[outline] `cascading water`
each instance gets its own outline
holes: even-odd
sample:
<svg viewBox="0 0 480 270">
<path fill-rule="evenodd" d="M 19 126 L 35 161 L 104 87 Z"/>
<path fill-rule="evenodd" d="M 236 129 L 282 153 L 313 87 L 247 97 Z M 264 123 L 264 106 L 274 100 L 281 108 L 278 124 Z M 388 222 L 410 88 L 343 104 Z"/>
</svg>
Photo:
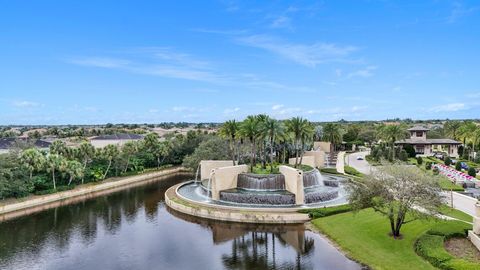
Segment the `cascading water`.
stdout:
<svg viewBox="0 0 480 270">
<path fill-rule="evenodd" d="M 308 172 L 304 172 L 303 176 L 303 180 L 304 186 L 305 188 L 317 186 L 324 186 L 323 178 L 320 172 L 316 169 L 313 170 Z"/>
<path fill-rule="evenodd" d="M 197 167 L 196 173 L 195 176 L 195 183 L 198 183 L 199 180 L 198 179 L 201 166 L 200 163 Z"/>
<path fill-rule="evenodd" d="M 207 187 L 207 197 L 211 197 L 211 186 L 212 178 L 214 174 L 213 172 L 212 172 L 209 177 Z"/>
<path fill-rule="evenodd" d="M 246 173 L 238 174 L 237 184 L 237 188 L 241 188 L 241 189 L 262 191 L 271 190 L 285 190 L 285 179 L 284 175 L 280 174 L 261 175 L 255 174 Z"/>
</svg>

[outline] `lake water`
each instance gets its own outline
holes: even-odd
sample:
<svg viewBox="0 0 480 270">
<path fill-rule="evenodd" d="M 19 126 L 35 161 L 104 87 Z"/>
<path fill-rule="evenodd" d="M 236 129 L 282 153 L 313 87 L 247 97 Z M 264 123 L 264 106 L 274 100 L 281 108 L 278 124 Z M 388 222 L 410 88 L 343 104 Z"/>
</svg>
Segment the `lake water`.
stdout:
<svg viewBox="0 0 480 270">
<path fill-rule="evenodd" d="M 212 221 L 179 214 L 167 208 L 164 203 L 164 193 L 167 188 L 186 179 L 186 176 L 175 176 L 162 181 L 128 189 L 70 205 L 55 208 L 0 223 L 0 269 L 89 269 L 115 270 L 124 269 L 318 269 L 361 269 L 358 264 L 348 259 L 319 235 L 305 230 L 304 225 L 253 225 Z"/>
</svg>

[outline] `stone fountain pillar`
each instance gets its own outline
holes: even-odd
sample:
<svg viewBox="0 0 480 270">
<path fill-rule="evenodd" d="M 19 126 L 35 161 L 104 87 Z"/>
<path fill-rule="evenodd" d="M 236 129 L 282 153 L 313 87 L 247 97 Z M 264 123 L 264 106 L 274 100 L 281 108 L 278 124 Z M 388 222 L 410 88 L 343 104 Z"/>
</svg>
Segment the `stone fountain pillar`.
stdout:
<svg viewBox="0 0 480 270">
<path fill-rule="evenodd" d="M 475 206 L 475 215 L 473 218 L 473 230 L 468 232 L 468 236 L 472 243 L 480 250 L 480 202 L 477 202 Z"/>
</svg>

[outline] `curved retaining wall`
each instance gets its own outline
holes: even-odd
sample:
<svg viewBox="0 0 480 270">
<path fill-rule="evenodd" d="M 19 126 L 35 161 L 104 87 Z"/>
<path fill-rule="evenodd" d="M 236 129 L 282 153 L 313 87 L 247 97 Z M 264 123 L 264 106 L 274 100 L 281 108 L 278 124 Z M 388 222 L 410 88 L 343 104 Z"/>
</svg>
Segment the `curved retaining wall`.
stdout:
<svg viewBox="0 0 480 270">
<path fill-rule="evenodd" d="M 19 202 L 12 203 L 0 206 L 0 222 L 9 219 L 29 214 L 72 203 L 86 199 L 103 195 L 137 185 L 141 185 L 149 181 L 156 181 L 160 178 L 169 176 L 180 173 L 185 172 L 184 168 L 179 167 L 130 177 L 122 179 L 94 185 L 83 186 L 72 190 L 46 195 L 38 196 Z"/>
<path fill-rule="evenodd" d="M 178 184 L 168 189 L 165 194 L 165 202 L 167 206 L 179 212 L 190 215 L 208 219 L 247 223 L 259 223 L 282 224 L 289 224 L 304 223 L 310 220 L 307 214 L 292 212 L 292 208 L 287 212 L 283 212 L 279 209 L 265 208 L 252 210 L 248 209 L 229 209 L 224 206 L 217 207 L 213 205 L 208 206 L 190 201 L 185 200 L 177 195 L 176 190 L 181 184 Z"/>
</svg>

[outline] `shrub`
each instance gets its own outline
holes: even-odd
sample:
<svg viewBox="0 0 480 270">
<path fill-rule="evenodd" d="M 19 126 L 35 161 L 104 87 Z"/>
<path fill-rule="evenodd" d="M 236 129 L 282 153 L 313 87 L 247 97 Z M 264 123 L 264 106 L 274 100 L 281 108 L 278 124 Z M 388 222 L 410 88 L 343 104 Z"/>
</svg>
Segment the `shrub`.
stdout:
<svg viewBox="0 0 480 270">
<path fill-rule="evenodd" d="M 473 176 L 471 177 L 476 177 L 476 172 L 475 168 L 471 167 L 468 169 L 468 175 Z"/>
<path fill-rule="evenodd" d="M 445 165 L 450 166 L 452 163 L 452 159 L 451 161 L 450 157 L 446 157 L 446 158 L 444 162 Z"/>
<path fill-rule="evenodd" d="M 421 156 L 420 156 L 418 157 L 417 158 L 417 164 L 420 165 L 423 163 L 423 160 Z"/>
<path fill-rule="evenodd" d="M 416 154 L 414 147 L 411 145 L 406 145 L 405 144 L 404 149 L 408 154 L 408 155 L 410 158 L 414 158 Z"/>
<path fill-rule="evenodd" d="M 425 167 L 426 170 L 431 170 L 432 166 L 432 162 L 426 162 Z"/>
<path fill-rule="evenodd" d="M 408 157 L 408 153 L 404 150 L 402 149 L 399 154 L 399 159 L 402 161 L 407 161 L 409 156 Z"/>
<path fill-rule="evenodd" d="M 438 167 L 434 167 L 432 171 L 434 175 L 438 175 L 439 174 L 439 170 Z"/>
<path fill-rule="evenodd" d="M 465 237 L 467 234 L 467 232 L 471 227 L 472 226 L 464 222 L 458 221 L 442 221 L 435 225 L 430 228 L 431 229 L 427 231 L 427 234 L 434 235 L 443 236 L 447 239 L 449 239 L 455 237 Z"/>
<path fill-rule="evenodd" d="M 420 236 L 415 245 L 415 250 L 420 256 L 424 258 L 428 261 L 434 266 L 440 268 L 443 263 L 453 258 L 448 252 L 443 248 L 444 236 L 425 234 Z"/>
<path fill-rule="evenodd" d="M 459 171 L 461 171 L 461 162 L 459 161 L 457 161 L 455 165 L 455 169 Z"/>
<path fill-rule="evenodd" d="M 314 209 L 309 209 L 301 210 L 298 212 L 308 214 L 310 218 L 314 219 L 333 215 L 352 211 L 352 210 L 351 206 L 347 204 L 348 205 L 343 205 L 331 207 L 318 208 Z"/>
</svg>

